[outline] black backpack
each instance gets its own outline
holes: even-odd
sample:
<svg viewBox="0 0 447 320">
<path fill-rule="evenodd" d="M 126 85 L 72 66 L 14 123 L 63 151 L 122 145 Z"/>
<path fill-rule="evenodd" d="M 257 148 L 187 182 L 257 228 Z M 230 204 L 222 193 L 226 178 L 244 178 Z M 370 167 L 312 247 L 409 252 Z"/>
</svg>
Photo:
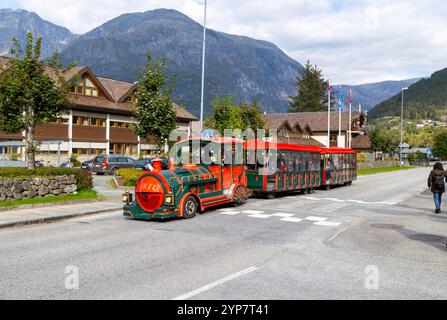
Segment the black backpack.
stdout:
<svg viewBox="0 0 447 320">
<path fill-rule="evenodd" d="M 435 175 L 433 181 L 434 179 L 434 186 L 436 190 L 440 190 L 445 189 L 444 175 Z"/>
</svg>

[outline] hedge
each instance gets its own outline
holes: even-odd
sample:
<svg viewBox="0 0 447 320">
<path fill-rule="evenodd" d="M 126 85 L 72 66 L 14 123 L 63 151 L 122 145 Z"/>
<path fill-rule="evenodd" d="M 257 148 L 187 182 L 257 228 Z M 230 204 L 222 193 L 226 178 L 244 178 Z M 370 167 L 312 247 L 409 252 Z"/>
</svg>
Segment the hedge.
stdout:
<svg viewBox="0 0 447 320">
<path fill-rule="evenodd" d="M 140 175 L 144 173 L 145 172 L 141 170 L 131 169 L 120 169 L 117 171 L 117 175 L 124 179 L 124 186 L 128 187 L 132 187 L 135 186 L 136 182 L 136 181 Z"/>
<path fill-rule="evenodd" d="M 0 178 L 22 178 L 45 177 L 50 177 L 68 175 L 74 175 L 76 178 L 78 190 L 93 189 L 93 180 L 92 175 L 90 171 L 71 168 L 56 168 L 50 167 L 36 168 L 35 170 L 31 170 L 24 168 L 5 167 L 0 169 Z"/>
</svg>

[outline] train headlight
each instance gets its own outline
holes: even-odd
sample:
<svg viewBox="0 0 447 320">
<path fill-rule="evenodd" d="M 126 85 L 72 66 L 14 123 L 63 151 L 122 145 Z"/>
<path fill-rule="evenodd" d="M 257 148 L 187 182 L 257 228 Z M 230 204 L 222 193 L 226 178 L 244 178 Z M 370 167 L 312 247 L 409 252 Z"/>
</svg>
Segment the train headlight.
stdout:
<svg viewBox="0 0 447 320">
<path fill-rule="evenodd" d="M 166 204 L 171 206 L 174 205 L 174 196 L 172 195 L 167 195 L 165 199 Z"/>
<path fill-rule="evenodd" d="M 133 197 L 132 193 L 128 192 L 127 192 L 123 194 L 123 202 L 129 205 L 132 201 L 133 203 Z"/>
</svg>

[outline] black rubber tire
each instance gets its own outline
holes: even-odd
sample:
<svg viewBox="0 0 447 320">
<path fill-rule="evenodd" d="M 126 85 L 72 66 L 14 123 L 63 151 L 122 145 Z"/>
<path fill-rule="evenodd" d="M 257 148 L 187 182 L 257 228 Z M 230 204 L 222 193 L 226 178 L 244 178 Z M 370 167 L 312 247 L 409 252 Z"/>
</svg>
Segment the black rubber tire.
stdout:
<svg viewBox="0 0 447 320">
<path fill-rule="evenodd" d="M 116 176 L 119 169 L 120 168 L 112 168 L 110 172 L 111 172 L 111 175 Z"/>
<path fill-rule="evenodd" d="M 327 191 L 331 189 L 331 186 L 330 185 L 326 185 L 322 188 Z"/>
<path fill-rule="evenodd" d="M 270 193 L 266 194 L 265 198 L 271 200 L 276 198 L 276 194 L 272 192 L 273 193 Z"/>
<path fill-rule="evenodd" d="M 193 196 L 189 196 L 184 202 L 182 207 L 183 217 L 185 219 L 191 219 L 195 217 L 198 211 L 198 204 L 196 200 Z"/>
</svg>

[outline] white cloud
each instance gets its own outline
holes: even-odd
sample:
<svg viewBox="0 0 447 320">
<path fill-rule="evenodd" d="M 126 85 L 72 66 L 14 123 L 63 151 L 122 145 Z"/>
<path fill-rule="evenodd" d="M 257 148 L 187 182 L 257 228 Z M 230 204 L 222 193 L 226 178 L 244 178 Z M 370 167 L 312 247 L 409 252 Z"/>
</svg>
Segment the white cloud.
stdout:
<svg viewBox="0 0 447 320">
<path fill-rule="evenodd" d="M 447 2 L 435 0 L 363 0 L 355 1 L 341 0 L 337 1 L 325 0 L 257 0 L 247 1 L 225 0 L 208 0 L 209 8 L 209 26 L 220 31 L 249 36 L 273 42 L 294 58 L 303 63 L 309 59 L 323 69 L 326 75 L 334 83 L 357 83 L 425 76 L 437 70 L 447 67 L 447 18 Z M 83 33 L 123 13 L 144 11 L 159 8 L 170 8 L 179 10 L 202 24 L 203 18 L 203 1 L 187 0 L 153 0 L 149 2 L 134 0 L 127 1 L 111 0 L 78 0 L 74 2 L 66 0 L 47 0 L 43 3 L 39 0 L 0 0 L 0 7 L 14 6 L 34 11 L 49 21 L 62 25 L 77 33 Z"/>
</svg>

